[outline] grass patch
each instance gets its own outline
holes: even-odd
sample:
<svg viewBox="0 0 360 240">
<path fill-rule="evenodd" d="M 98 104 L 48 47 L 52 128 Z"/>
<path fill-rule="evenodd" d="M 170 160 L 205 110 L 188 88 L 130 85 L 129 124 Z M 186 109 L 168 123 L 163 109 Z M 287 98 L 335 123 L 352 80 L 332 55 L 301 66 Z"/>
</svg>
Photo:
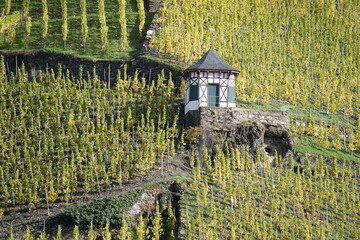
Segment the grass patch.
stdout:
<svg viewBox="0 0 360 240">
<path fill-rule="evenodd" d="M 237 107 L 241 107 L 246 108 L 263 110 L 284 111 L 288 113 L 292 119 L 297 120 L 307 120 L 310 110 L 308 109 L 292 106 L 291 106 L 289 102 L 278 100 L 273 100 L 265 101 L 260 99 L 251 101 L 249 100 L 237 100 Z M 333 121 L 338 122 L 339 126 L 346 127 L 350 126 L 355 124 L 355 120 L 343 115 L 343 113 L 339 113 L 337 114 L 333 113 L 323 110 L 315 109 L 311 109 L 312 119 L 317 122 L 323 122 L 330 125 Z"/>
<path fill-rule="evenodd" d="M 339 159 L 349 160 L 352 161 L 356 162 L 360 162 L 360 155 L 359 153 L 342 150 L 338 150 L 334 148 L 325 149 L 321 147 L 320 146 L 313 137 L 305 136 L 295 137 L 295 140 L 296 144 L 295 149 L 296 151 L 305 154 L 313 154 L 320 155 L 331 158 L 335 157 Z"/>
<path fill-rule="evenodd" d="M 120 32 L 118 8 L 117 0 L 107 0 L 105 3 L 107 26 L 109 27 L 108 36 L 108 48 L 104 52 L 101 46 L 100 26 L 98 17 L 97 0 L 87 0 L 87 16 L 89 31 L 86 50 L 85 52 L 82 46 L 80 6 L 77 0 L 68 0 L 68 24 L 69 28 L 66 51 L 64 45 L 62 38 L 62 25 L 60 0 L 48 0 L 49 16 L 49 25 L 48 36 L 46 42 L 46 49 L 43 48 L 44 42 L 42 36 L 42 10 L 41 1 L 37 2 L 31 1 L 29 14 L 32 18 L 32 27 L 28 45 L 29 49 L 26 49 L 26 42 L 24 37 L 25 31 L 25 22 L 21 21 L 16 28 L 16 38 L 13 44 L 9 44 L 6 40 L 7 33 L 0 34 L 0 50 L 14 51 L 25 50 L 36 50 L 42 49 L 69 54 L 75 54 L 79 56 L 104 60 L 110 60 L 121 59 L 126 60 L 134 58 L 141 50 L 144 38 L 140 36 L 138 28 L 139 20 L 139 16 L 137 12 L 136 0 L 127 1 L 127 9 L 126 13 L 127 23 L 127 29 L 129 44 L 129 48 L 124 51 L 120 49 Z M 146 12 L 146 17 L 145 30 L 149 27 L 155 13 Z M 21 10 L 21 2 L 12 2 L 12 11 Z M 0 8 L 3 8 L 4 3 L 0 3 Z"/>
<path fill-rule="evenodd" d="M 143 58 L 160 63 L 161 64 L 167 65 L 174 69 L 175 70 L 181 72 L 182 72 L 188 67 L 182 62 L 166 58 L 158 57 L 151 55 L 146 54 L 141 56 L 143 57 Z"/>
</svg>

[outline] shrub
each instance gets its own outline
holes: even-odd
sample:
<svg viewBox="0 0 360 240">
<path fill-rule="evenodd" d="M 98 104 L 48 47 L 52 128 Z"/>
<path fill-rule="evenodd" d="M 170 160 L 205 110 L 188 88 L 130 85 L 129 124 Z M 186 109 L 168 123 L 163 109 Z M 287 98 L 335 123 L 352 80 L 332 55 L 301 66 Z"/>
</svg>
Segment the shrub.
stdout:
<svg viewBox="0 0 360 240">
<path fill-rule="evenodd" d="M 191 126 L 185 129 L 185 141 L 187 145 L 190 145 L 198 143 L 200 134 L 201 134 L 202 130 L 202 128 L 198 126 L 193 127 Z"/>
<path fill-rule="evenodd" d="M 123 194 L 119 196 L 100 199 L 94 200 L 89 203 L 80 205 L 67 210 L 60 214 L 54 217 L 59 221 L 61 225 L 72 226 L 78 225 L 81 230 L 88 230 L 90 227 L 91 221 L 93 222 L 93 226 L 94 230 L 104 228 L 108 219 L 111 226 L 114 227 L 120 227 L 124 215 L 140 198 L 144 190 L 140 189 L 135 189 Z"/>
</svg>

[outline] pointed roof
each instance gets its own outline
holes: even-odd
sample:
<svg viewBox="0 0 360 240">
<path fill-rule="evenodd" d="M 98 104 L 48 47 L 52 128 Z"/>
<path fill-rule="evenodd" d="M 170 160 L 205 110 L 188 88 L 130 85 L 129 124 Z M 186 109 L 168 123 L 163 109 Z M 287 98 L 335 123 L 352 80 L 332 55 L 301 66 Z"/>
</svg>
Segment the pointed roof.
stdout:
<svg viewBox="0 0 360 240">
<path fill-rule="evenodd" d="M 232 71 L 241 72 L 228 64 L 218 55 L 216 51 L 211 48 L 210 49 L 197 63 L 185 70 L 185 71 L 194 70 L 219 70 Z"/>
</svg>

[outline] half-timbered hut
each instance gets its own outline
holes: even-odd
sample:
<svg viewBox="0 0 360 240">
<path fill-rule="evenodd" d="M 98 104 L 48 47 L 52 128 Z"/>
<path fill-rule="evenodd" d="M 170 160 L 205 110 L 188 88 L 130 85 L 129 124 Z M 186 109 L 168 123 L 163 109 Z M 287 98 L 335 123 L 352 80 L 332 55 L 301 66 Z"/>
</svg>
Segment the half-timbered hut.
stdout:
<svg viewBox="0 0 360 240">
<path fill-rule="evenodd" d="M 236 107 L 235 90 L 235 84 L 239 71 L 225 62 L 213 49 L 210 49 L 198 62 L 184 71 L 183 76 L 186 81 L 186 85 L 185 114 L 190 111 L 197 110 L 201 107 Z"/>
</svg>

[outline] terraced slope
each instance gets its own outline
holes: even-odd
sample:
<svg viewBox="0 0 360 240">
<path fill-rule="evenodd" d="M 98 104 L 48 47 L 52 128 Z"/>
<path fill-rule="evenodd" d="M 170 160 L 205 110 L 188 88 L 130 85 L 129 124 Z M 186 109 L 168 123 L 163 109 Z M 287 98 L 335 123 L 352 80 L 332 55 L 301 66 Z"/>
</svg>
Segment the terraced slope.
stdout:
<svg viewBox="0 0 360 240">
<path fill-rule="evenodd" d="M 136 0 L 126 0 L 127 33 L 130 46 L 125 51 L 121 49 L 120 44 L 120 24 L 119 26 L 118 0 L 105 0 L 106 21 L 108 28 L 108 48 L 104 52 L 102 48 L 98 8 L 98 0 L 87 0 L 86 3 L 88 30 L 89 35 L 86 45 L 86 52 L 82 46 L 81 25 L 81 17 L 80 0 L 67 0 L 68 22 L 68 34 L 66 51 L 64 47 L 62 33 L 62 25 L 61 4 L 61 0 L 48 0 L 47 2 L 49 11 L 48 34 L 46 41 L 46 50 L 62 52 L 101 59 L 128 59 L 133 58 L 136 54 L 141 49 L 143 38 L 139 33 L 139 17 Z M 29 38 L 28 49 L 26 49 L 26 43 L 24 35 L 26 30 L 26 22 L 24 16 L 16 28 L 16 36 L 13 43 L 9 43 L 8 38 L 9 31 L 0 34 L 0 50 L 25 51 L 42 50 L 44 45 L 42 21 L 43 11 L 41 1 L 30 1 L 29 15 L 32 19 L 31 33 Z M 23 11 L 22 1 L 12 1 L 11 12 L 18 11 Z M 155 13 L 146 12 L 146 17 L 145 30 L 150 23 Z M 1 0 L 0 9 L 4 8 L 5 2 Z"/>
</svg>

